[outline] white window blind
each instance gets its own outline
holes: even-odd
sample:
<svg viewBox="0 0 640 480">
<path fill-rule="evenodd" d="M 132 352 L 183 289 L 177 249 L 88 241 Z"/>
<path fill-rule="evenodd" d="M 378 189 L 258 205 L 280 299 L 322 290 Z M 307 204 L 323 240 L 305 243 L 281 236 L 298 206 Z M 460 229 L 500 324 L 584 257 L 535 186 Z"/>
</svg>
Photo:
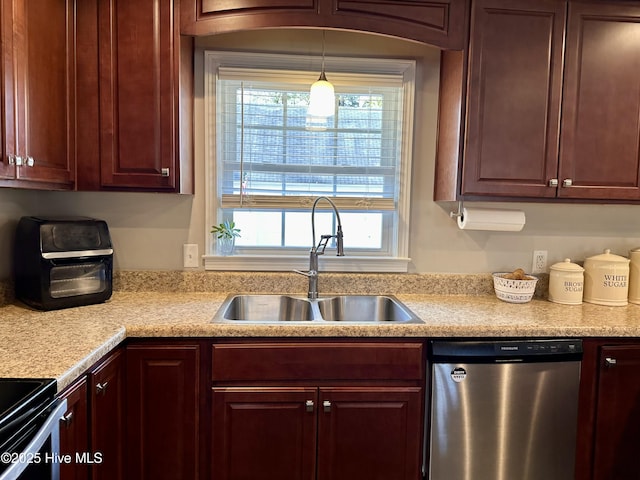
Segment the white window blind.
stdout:
<svg viewBox="0 0 640 480">
<path fill-rule="evenodd" d="M 315 123 L 311 129 L 307 116 L 309 79 L 314 77 L 314 72 L 278 71 L 219 67 L 217 84 L 217 112 L 219 189 L 222 208 L 307 208 L 319 194 L 334 197 L 339 208 L 352 209 L 395 210 L 399 192 L 399 171 L 401 164 L 403 102 L 403 78 L 398 75 L 374 75 L 334 74 L 329 78 L 335 84 L 337 103 L 336 114 L 325 121 L 320 131 Z"/>
</svg>

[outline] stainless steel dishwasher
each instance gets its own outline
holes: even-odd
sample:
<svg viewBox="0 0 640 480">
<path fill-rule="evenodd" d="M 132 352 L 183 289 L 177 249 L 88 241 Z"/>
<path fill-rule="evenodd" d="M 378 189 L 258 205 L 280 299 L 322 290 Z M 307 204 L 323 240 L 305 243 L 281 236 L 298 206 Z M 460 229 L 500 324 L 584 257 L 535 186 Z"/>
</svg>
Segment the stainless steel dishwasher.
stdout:
<svg viewBox="0 0 640 480">
<path fill-rule="evenodd" d="M 432 341 L 430 347 L 431 371 L 431 397 L 427 463 L 425 468 L 428 480 L 569 480 L 574 478 L 574 471 L 580 367 L 582 344 L 580 340 L 555 339 L 551 340 L 499 341 Z"/>
</svg>

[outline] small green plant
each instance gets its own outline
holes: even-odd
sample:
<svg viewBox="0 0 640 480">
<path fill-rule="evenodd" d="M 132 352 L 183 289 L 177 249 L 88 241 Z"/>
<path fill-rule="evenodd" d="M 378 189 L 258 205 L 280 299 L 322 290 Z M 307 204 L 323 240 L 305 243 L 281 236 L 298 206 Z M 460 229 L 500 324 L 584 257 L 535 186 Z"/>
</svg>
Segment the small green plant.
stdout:
<svg viewBox="0 0 640 480">
<path fill-rule="evenodd" d="M 241 236 L 240 234 L 241 230 L 235 227 L 235 222 L 229 220 L 225 220 L 225 221 L 216 226 L 212 226 L 211 233 L 215 234 L 217 239 L 231 239 L 236 238 Z"/>
</svg>

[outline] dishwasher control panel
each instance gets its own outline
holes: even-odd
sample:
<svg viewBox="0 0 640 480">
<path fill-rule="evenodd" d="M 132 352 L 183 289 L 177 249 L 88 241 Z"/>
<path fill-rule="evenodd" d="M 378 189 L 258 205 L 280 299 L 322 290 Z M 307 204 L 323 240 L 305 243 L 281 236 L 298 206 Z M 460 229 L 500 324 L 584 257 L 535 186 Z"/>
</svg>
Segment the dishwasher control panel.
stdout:
<svg viewBox="0 0 640 480">
<path fill-rule="evenodd" d="M 462 341 L 432 341 L 430 347 L 431 358 L 435 361 L 444 360 L 452 358 L 481 358 L 486 361 L 492 358 L 496 361 L 503 359 L 528 359 L 532 361 L 541 357 L 547 357 L 551 360 L 557 356 L 564 359 L 568 356 L 575 356 L 579 358 L 583 351 L 582 346 L 582 341 L 578 339 L 531 339 L 529 340 Z"/>
</svg>

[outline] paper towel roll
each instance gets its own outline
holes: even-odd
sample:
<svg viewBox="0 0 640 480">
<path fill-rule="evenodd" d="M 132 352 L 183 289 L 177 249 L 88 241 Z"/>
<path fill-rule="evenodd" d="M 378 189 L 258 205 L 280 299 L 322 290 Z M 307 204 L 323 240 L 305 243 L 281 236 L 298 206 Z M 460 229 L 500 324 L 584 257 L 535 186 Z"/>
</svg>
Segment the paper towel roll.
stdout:
<svg viewBox="0 0 640 480">
<path fill-rule="evenodd" d="M 482 209 L 468 208 L 462 208 L 462 214 L 457 218 L 458 228 L 465 230 L 480 230 L 503 231 L 511 231 L 509 232 L 521 231 L 525 223 L 525 215 L 523 211 L 515 210 Z"/>
</svg>

